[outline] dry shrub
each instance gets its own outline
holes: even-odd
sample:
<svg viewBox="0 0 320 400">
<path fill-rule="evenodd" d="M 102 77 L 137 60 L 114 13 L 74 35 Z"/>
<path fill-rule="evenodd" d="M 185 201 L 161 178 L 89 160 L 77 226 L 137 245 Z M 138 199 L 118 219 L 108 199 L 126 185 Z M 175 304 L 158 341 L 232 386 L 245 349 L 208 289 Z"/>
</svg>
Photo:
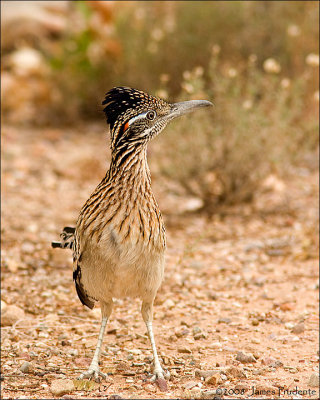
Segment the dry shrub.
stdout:
<svg viewBox="0 0 320 400">
<path fill-rule="evenodd" d="M 214 109 L 195 113 L 191 116 L 177 121 L 174 128 L 160 140 L 162 151 L 158 154 L 161 171 L 169 178 L 179 183 L 185 190 L 187 194 L 200 198 L 203 203 L 203 210 L 211 214 L 218 206 L 250 201 L 257 191 L 261 181 L 269 173 L 283 171 L 293 162 L 298 163 L 306 152 L 314 151 L 318 142 L 317 104 L 309 93 L 308 88 L 309 82 L 308 73 L 292 82 L 277 75 L 263 72 L 258 69 L 254 57 L 237 70 L 219 64 L 218 54 L 213 54 L 209 74 L 211 81 L 210 92 L 215 105 Z M 190 98 L 208 98 L 203 91 L 204 81 L 199 69 L 184 74 L 185 80 L 182 85 L 189 93 Z"/>
</svg>

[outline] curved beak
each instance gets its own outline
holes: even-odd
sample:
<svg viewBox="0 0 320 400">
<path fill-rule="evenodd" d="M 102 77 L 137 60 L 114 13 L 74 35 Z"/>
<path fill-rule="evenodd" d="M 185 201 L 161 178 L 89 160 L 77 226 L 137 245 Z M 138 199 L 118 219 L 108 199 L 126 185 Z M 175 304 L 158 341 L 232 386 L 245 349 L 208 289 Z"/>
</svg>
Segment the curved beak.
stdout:
<svg viewBox="0 0 320 400">
<path fill-rule="evenodd" d="M 191 100 L 189 101 L 180 102 L 176 103 L 173 103 L 172 106 L 171 112 L 169 112 L 168 117 L 170 117 L 170 119 L 178 117 L 193 111 L 197 109 L 212 106 L 214 105 L 210 102 L 205 100 Z"/>
</svg>

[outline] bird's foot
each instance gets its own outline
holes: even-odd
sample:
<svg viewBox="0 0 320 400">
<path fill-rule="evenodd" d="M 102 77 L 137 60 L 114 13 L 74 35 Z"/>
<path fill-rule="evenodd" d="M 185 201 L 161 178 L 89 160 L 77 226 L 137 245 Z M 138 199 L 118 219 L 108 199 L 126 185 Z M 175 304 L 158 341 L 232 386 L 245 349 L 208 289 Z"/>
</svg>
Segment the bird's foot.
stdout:
<svg viewBox="0 0 320 400">
<path fill-rule="evenodd" d="M 151 381 L 156 381 L 157 379 L 161 379 L 168 380 L 170 377 L 170 372 L 168 370 L 164 370 L 160 367 L 161 368 L 155 368 L 153 372 L 153 377 L 152 375 Z"/>
<path fill-rule="evenodd" d="M 155 368 L 152 376 L 151 381 L 156 383 L 160 390 L 164 392 L 168 391 L 168 388 L 166 380 L 170 379 L 170 375 L 169 371 L 165 370 L 165 372 L 161 367 L 159 368 Z"/>
<path fill-rule="evenodd" d="M 96 382 L 100 382 L 100 378 L 103 378 L 101 379 L 106 380 L 107 379 L 107 375 L 101 372 L 99 368 L 100 367 L 92 367 L 90 366 L 88 370 L 85 372 L 80 374 L 78 378 L 77 378 L 78 380 L 87 379 L 92 380 L 92 379 Z"/>
</svg>

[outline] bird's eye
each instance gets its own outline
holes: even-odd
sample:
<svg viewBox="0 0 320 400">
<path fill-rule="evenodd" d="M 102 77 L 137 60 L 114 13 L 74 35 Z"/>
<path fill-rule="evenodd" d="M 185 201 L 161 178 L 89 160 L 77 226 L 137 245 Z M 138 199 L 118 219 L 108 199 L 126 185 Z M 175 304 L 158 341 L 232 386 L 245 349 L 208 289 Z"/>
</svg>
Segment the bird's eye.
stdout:
<svg viewBox="0 0 320 400">
<path fill-rule="evenodd" d="M 154 120 L 156 116 L 156 112 L 152 110 L 150 111 L 148 111 L 146 115 L 147 119 L 152 120 Z"/>
</svg>

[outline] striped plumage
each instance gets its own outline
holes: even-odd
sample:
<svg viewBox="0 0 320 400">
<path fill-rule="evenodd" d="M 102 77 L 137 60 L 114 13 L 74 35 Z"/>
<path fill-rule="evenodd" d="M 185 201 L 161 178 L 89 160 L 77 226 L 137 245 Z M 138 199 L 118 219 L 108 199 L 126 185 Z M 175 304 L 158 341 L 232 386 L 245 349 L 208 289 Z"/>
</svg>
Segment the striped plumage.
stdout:
<svg viewBox="0 0 320 400">
<path fill-rule="evenodd" d="M 74 233 L 69 227 L 63 231 L 61 247 L 55 241 L 54 247 L 73 248 L 74 278 L 78 295 L 82 303 L 92 309 L 96 300 L 101 303 L 102 321 L 99 338 L 95 354 L 88 371 L 80 376 L 98 379 L 100 374 L 98 360 L 106 322 L 112 311 L 113 298 L 138 297 L 142 299 L 142 315 L 147 327 L 154 355 L 155 377 L 164 378 L 157 354 L 152 331 L 152 312 L 154 299 L 163 277 L 164 266 L 165 230 L 161 214 L 151 188 L 151 179 L 147 161 L 147 143 L 163 129 L 169 121 L 196 108 L 212 104 L 201 100 L 171 104 L 138 90 L 124 87 L 116 87 L 108 92 L 104 101 L 104 109 L 110 128 L 112 161 L 106 175 L 81 209 Z"/>
</svg>

